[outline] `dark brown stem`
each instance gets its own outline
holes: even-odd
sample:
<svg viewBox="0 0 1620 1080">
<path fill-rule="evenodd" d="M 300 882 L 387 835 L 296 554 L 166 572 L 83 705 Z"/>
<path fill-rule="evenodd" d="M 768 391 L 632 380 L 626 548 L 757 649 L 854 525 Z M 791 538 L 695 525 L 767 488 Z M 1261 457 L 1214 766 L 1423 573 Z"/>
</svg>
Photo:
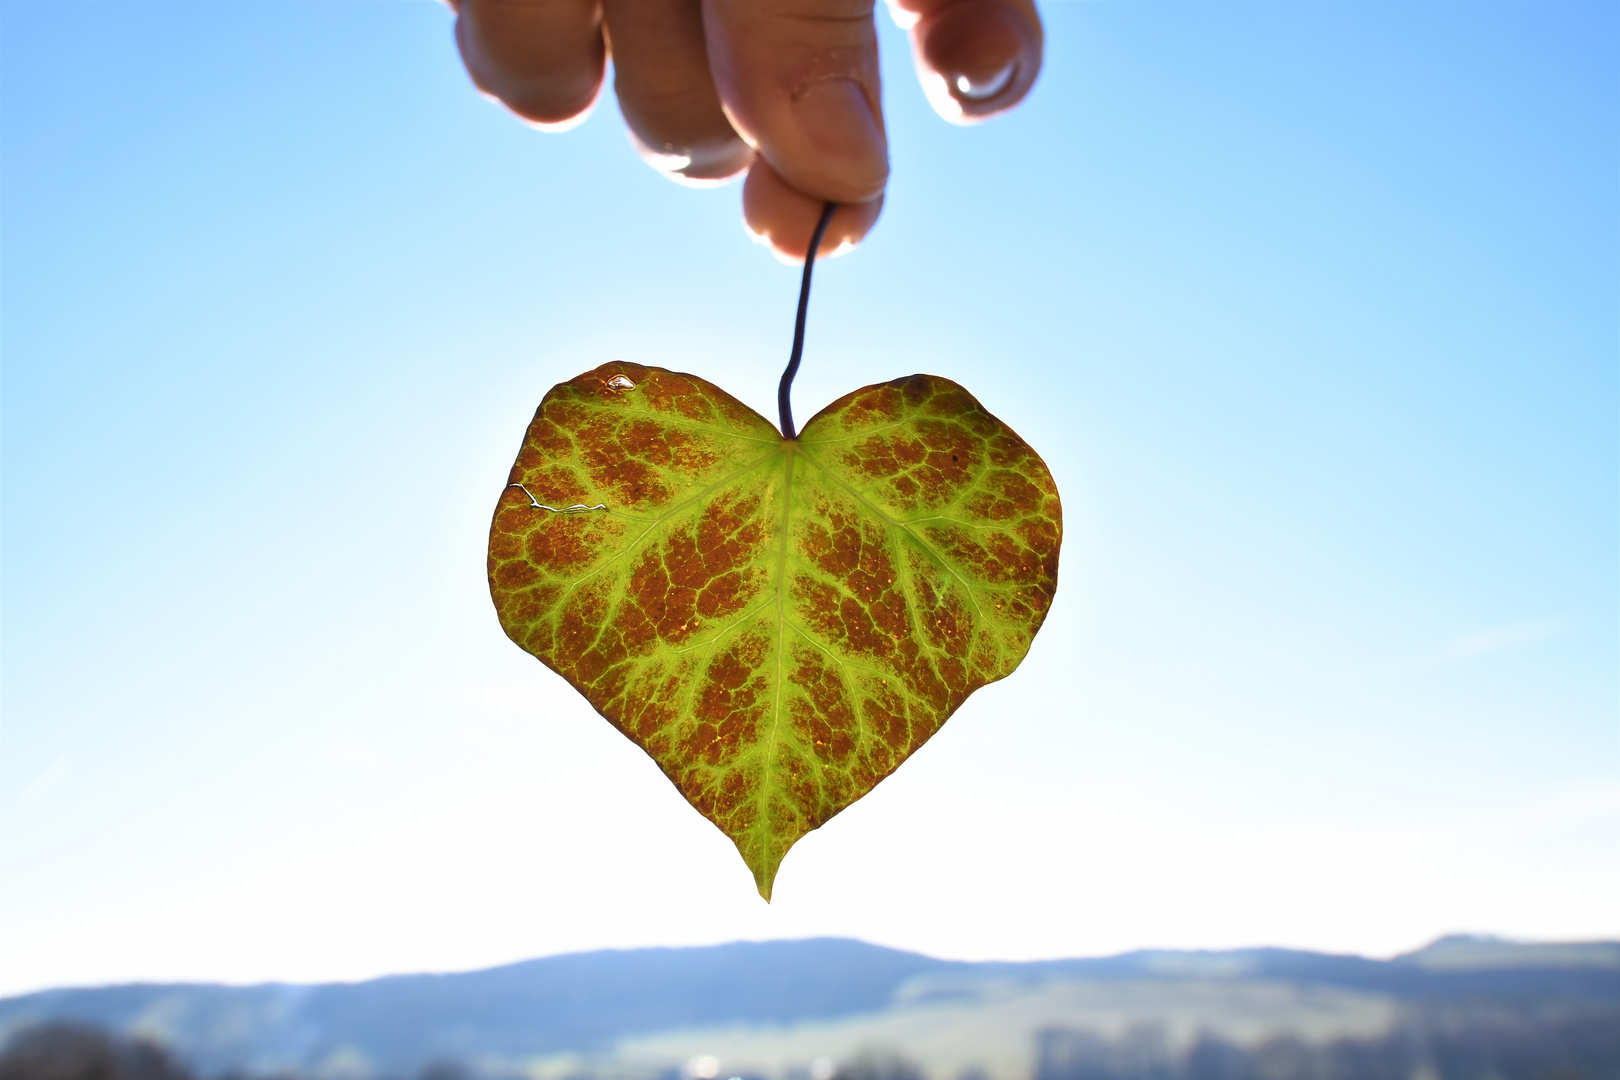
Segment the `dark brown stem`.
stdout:
<svg viewBox="0 0 1620 1080">
<path fill-rule="evenodd" d="M 791 385 L 799 366 L 803 350 L 806 320 L 813 266 L 821 243 L 837 205 L 829 200 L 825 204 L 811 239 L 805 260 L 790 358 L 779 385 L 778 400 L 782 435 L 789 440 L 795 439 L 797 433 L 793 422 L 790 397 Z"/>
</svg>

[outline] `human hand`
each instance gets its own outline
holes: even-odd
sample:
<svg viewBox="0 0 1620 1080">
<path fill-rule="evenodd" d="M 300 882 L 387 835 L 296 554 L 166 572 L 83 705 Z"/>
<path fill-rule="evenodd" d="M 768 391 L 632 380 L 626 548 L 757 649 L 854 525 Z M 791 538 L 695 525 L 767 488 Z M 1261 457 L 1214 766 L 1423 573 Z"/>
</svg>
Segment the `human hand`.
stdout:
<svg viewBox="0 0 1620 1080">
<path fill-rule="evenodd" d="M 824 201 L 840 203 L 820 250 L 827 253 L 858 242 L 877 220 L 889 171 L 872 0 L 449 0 L 457 14 L 456 37 L 466 67 L 476 86 L 537 127 L 563 130 L 584 119 L 599 95 L 609 52 L 614 60 L 616 94 L 634 142 L 647 162 L 679 182 L 719 183 L 746 171 L 742 210 L 748 230 L 783 256 L 802 260 Z M 896 21 L 910 28 L 919 77 L 935 110 L 955 124 L 984 120 L 1017 104 L 1032 86 L 1041 64 L 1042 30 L 1033 0 L 889 0 Z"/>
</svg>

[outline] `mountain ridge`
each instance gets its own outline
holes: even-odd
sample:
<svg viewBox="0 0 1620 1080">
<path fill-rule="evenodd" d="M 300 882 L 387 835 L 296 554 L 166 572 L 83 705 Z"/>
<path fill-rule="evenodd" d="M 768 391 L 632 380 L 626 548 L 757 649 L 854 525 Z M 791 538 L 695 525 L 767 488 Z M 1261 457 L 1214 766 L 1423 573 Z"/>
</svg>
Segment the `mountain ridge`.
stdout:
<svg viewBox="0 0 1620 1080">
<path fill-rule="evenodd" d="M 1273 948 L 1186 951 L 1143 950 L 1107 957 L 1025 961 L 956 961 L 839 938 L 596 951 L 531 959 L 469 972 L 394 975 L 348 983 L 242 985 L 144 983 L 46 990 L 0 1000 L 0 1039 L 38 1023 L 64 1019 L 157 1038 L 178 1049 L 205 1074 L 232 1069 L 313 1071 L 340 1050 L 351 1050 L 383 1075 L 406 1075 L 432 1060 L 523 1059 L 563 1053 L 604 1054 L 630 1036 L 720 1025 L 785 1026 L 876 1013 L 999 982 L 1007 985 L 1279 982 L 1335 988 L 1409 1001 L 1461 998 L 1513 1001 L 1578 1000 L 1620 1001 L 1620 942 L 1593 942 L 1546 946 L 1453 936 L 1391 960 Z"/>
</svg>

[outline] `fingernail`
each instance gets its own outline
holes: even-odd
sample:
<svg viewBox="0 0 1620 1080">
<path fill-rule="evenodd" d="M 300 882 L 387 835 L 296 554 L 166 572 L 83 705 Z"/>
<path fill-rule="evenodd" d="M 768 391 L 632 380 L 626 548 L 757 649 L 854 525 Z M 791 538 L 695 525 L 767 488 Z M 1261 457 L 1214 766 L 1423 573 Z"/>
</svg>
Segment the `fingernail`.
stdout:
<svg viewBox="0 0 1620 1080">
<path fill-rule="evenodd" d="M 860 85 L 852 80 L 836 79 L 812 83 L 801 90 L 794 100 L 795 111 L 800 127 L 812 149 L 839 173 L 847 176 L 853 184 L 880 187 L 887 174 L 887 152 L 884 134 Z"/>
<path fill-rule="evenodd" d="M 1011 80 L 1016 69 L 1016 62 L 1009 62 L 1004 68 L 988 76 L 977 78 L 964 74 L 957 75 L 952 82 L 957 95 L 970 101 L 982 101 L 990 99 L 1001 92 Z"/>
</svg>

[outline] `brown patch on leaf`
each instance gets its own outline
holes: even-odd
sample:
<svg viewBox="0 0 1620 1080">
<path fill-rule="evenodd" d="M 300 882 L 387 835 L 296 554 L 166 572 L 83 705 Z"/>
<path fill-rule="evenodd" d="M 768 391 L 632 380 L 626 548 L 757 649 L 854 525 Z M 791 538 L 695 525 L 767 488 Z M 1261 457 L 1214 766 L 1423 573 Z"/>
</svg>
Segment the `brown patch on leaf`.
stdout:
<svg viewBox="0 0 1620 1080">
<path fill-rule="evenodd" d="M 825 764 L 838 764 L 847 760 L 856 748 L 859 732 L 852 700 L 848 688 L 838 670 L 818 649 L 802 644 L 793 648 L 793 669 L 789 679 L 802 693 L 789 701 L 788 709 L 795 731 L 819 761 Z"/>
</svg>

